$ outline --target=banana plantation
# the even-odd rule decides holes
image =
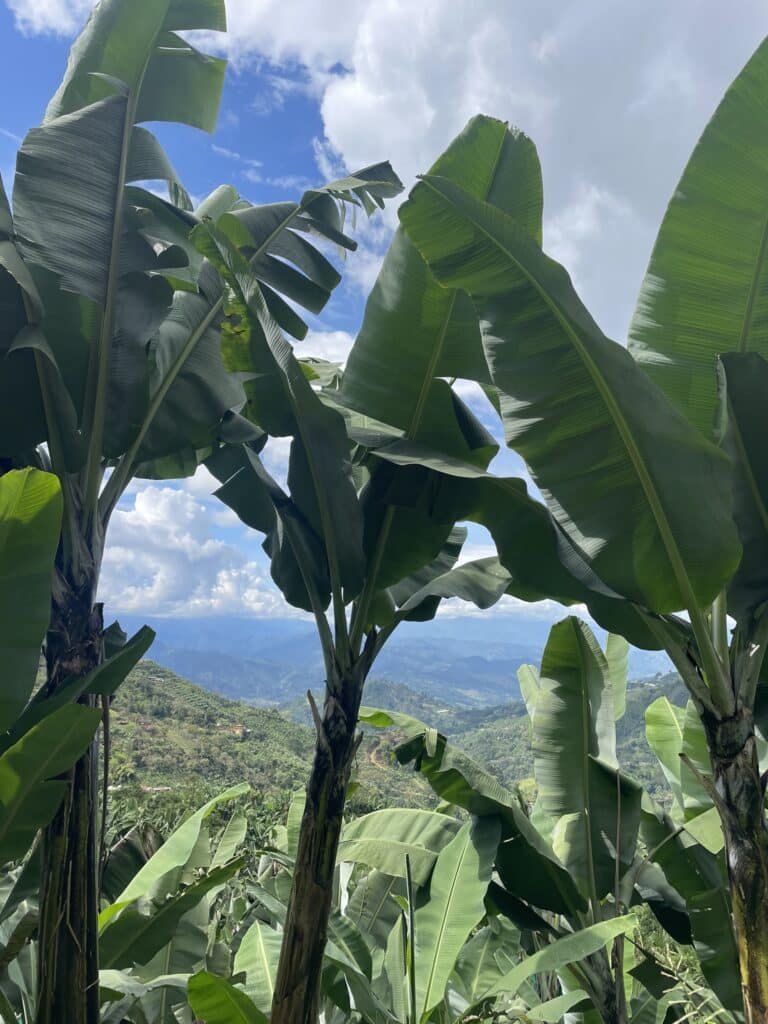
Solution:
[[[763,42],[726,92],[700,137],[662,219],[627,339],[608,339],[581,301],[568,272],[542,249],[543,176],[534,142],[520,130],[479,112],[408,189],[385,160],[306,191],[296,201],[254,205],[227,184],[193,199],[149,122],[215,130],[226,64],[187,40],[226,31],[224,0],[100,0],[79,36],[41,123],[20,141],[13,179],[0,184],[0,1005],[2,1024],[556,1024],[768,1024],[768,662],[768,48]],[[155,638],[147,626],[131,636],[105,618],[99,581],[115,509],[136,480],[182,481],[203,465],[218,482],[216,498],[260,541],[282,601],[312,619],[324,669],[324,701],[309,696],[316,743],[305,786],[265,845],[251,841],[242,784],[229,788],[187,817],[153,850],[132,830],[109,834],[110,709]],[[429,721],[365,704],[365,682],[401,623],[430,621],[452,597],[486,611],[506,596],[563,606],[537,664],[519,668],[531,739],[534,796],[506,787]],[[298,345],[349,269],[367,217],[397,224],[345,365],[320,360]],[[661,697],[646,709],[646,737],[670,793],[661,803],[621,767],[615,733],[625,709],[629,647],[666,652],[689,695],[685,707]],[[435,795],[429,808],[391,806],[355,817],[346,809],[361,733],[381,730],[393,756]],[[462,381],[481,387],[499,426],[491,433],[462,396]],[[527,466],[526,480],[491,469],[501,439]],[[461,557],[468,530],[481,526],[496,552],[476,560]],[[263,455],[275,438],[290,446],[286,479],[272,475]]]

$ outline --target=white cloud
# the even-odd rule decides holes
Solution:
[[[496,604],[489,609],[480,609],[470,603],[457,598],[442,600],[437,615],[443,618],[489,616],[516,616],[527,620],[534,619],[553,624],[569,614],[576,615],[593,623],[585,605],[574,605],[567,608],[551,599],[535,602],[527,602],[510,595],[503,595]]]
[[[260,89],[251,103],[251,108],[256,114],[267,115],[283,109],[288,98],[292,96],[317,95],[322,86],[325,77],[321,73],[311,74],[302,66],[287,65],[285,73],[270,71],[264,68],[259,75]],[[215,48],[217,40],[211,40]]]
[[[265,560],[251,558],[238,546],[212,533],[212,526],[242,525],[228,514],[220,515],[221,506],[199,500],[187,489],[136,482],[113,515],[100,587],[100,597],[113,612],[143,611],[148,614],[187,616],[206,614],[231,614],[288,615],[292,613],[270,580]],[[192,489],[215,486],[215,481],[203,477]]]
[[[325,360],[336,363],[344,364],[350,352],[354,339],[350,333],[342,330],[330,331],[310,330],[304,340],[295,347],[297,357],[311,357]]]
[[[346,65],[350,58],[358,26],[368,4],[362,0],[335,0],[329,5],[307,0],[227,0],[228,38],[226,48],[229,56],[238,64],[254,59],[266,59],[274,65],[290,65],[296,62],[319,71],[326,70],[338,63]]]
[[[388,157],[408,186],[474,114],[483,111],[514,123],[534,137],[542,159],[550,240],[574,267],[584,300],[608,333],[622,340],[660,217],[687,156],[721,94],[768,29],[768,12],[761,0],[744,0],[737,19],[717,0],[651,0],[645,5],[618,4],[613,0],[589,0],[566,6],[556,0],[524,0],[512,6],[505,0],[425,0],[417,6],[406,0],[335,0],[331,19],[325,6],[306,0],[252,2],[229,0],[230,50],[243,65],[249,59],[304,66],[320,101],[325,134],[315,150],[323,175],[342,162],[352,169]],[[349,268],[350,279],[366,291],[376,276],[383,246],[365,238]],[[393,207],[378,224],[394,224]]]
[[[92,0],[6,0],[6,4],[13,14],[17,28],[25,34],[38,34],[45,33],[61,35],[70,35],[79,29],[93,6]]]
[[[408,186],[431,162],[473,114],[483,111],[519,125],[538,142],[544,171],[547,221],[555,245],[575,266],[584,300],[608,333],[622,340],[656,228],[688,153],[724,89],[768,29],[768,11],[761,0],[743,0],[738,19],[718,0],[651,0],[643,6],[598,0],[566,5],[556,0],[451,0],[421,0],[333,0],[331,7],[309,0],[228,0],[229,36],[209,35],[204,44],[225,49],[240,69],[255,68],[253,101],[273,109],[298,90],[318,98],[325,133],[314,145],[320,173],[331,178],[342,163],[351,169],[388,157]],[[72,32],[89,8],[91,0],[5,0],[24,31]],[[350,282],[367,291],[375,276],[394,216],[394,205],[376,221],[381,235],[363,237],[361,249],[347,267]],[[603,197],[585,208],[585,197]]]
[[[634,111],[667,99],[670,95],[677,100],[694,101],[696,89],[696,73],[689,56],[681,47],[666,47],[652,58],[643,70],[642,76],[643,88],[629,108]]]
[[[242,177],[255,184],[264,184],[277,188],[296,193],[300,193],[312,187],[313,183],[310,179],[304,176],[298,175],[268,176],[255,169],[263,165],[257,161],[249,162],[253,165],[242,172]]]
[[[584,257],[584,243],[593,239],[604,230],[607,221],[629,216],[631,211],[626,202],[609,192],[594,185],[581,185],[576,198],[545,223],[544,234],[545,246],[549,254],[573,270]]]

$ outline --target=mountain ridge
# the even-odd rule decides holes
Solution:
[[[149,654],[156,661],[209,690],[262,707],[284,703],[322,685],[323,664],[313,624],[302,619],[214,617],[185,619],[153,617],[144,618],[120,616],[121,625],[131,633],[146,621],[158,634]],[[524,663],[539,664],[551,624],[539,617],[503,616],[439,617],[431,623],[405,623],[397,631],[375,664],[375,674],[430,696],[443,698],[456,707],[483,707],[520,699],[516,670]],[[665,654],[632,650],[629,677],[644,678],[670,668]]]

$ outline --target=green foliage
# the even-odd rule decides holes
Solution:
[[[558,960],[562,993],[580,987],[604,1021],[614,1020],[613,1013],[648,1012],[651,998],[655,1011],[685,1004],[690,994],[670,978],[642,993],[624,978],[625,957],[644,986],[657,965],[653,948],[660,940],[625,947],[623,938],[614,938],[612,954],[605,954],[602,941],[590,946],[592,928],[596,939],[616,923],[616,915],[644,901],[659,921],[688,943],[694,935],[709,989],[698,974],[689,1008],[696,1015],[706,1002],[722,1015],[733,1005],[728,978],[735,975],[736,959],[729,928],[716,931],[715,921],[725,882],[713,853],[691,833],[682,834],[617,763],[615,693],[626,694],[626,661],[614,640],[609,640],[610,664],[586,626],[571,618],[553,627],[540,670],[527,667],[520,673],[525,677],[537,789],[529,820],[517,812],[514,797],[443,735],[406,716],[364,709],[363,720],[381,726],[397,724],[406,734],[395,750],[399,761],[411,761],[442,798],[484,819],[502,821],[502,841],[495,856],[495,879],[486,896],[486,905],[536,936],[527,960],[502,970],[487,995],[513,991],[529,970],[565,949],[585,947],[564,974]],[[567,866],[580,891],[569,890],[557,868]],[[627,692],[623,717],[632,719],[632,689]],[[471,970],[484,972],[482,955]],[[495,943],[494,935],[485,931],[483,942]]]
[[[264,1024],[267,1018],[244,993],[226,980],[206,971],[202,971],[190,979],[188,986],[188,996],[190,1007],[196,1015],[210,1024]]]
[[[322,713],[312,704],[315,753],[304,810],[293,800],[285,830],[224,912],[214,896],[241,867],[236,848],[272,825],[232,820],[213,850],[215,797],[147,859],[137,830],[115,829],[111,881],[138,869],[101,917],[107,1019],[170,1019],[184,981],[205,1015],[260,1019],[231,969],[241,938],[278,925],[284,937],[274,984],[245,983],[273,995],[272,1024],[309,1024],[323,998],[328,1024],[342,1016],[417,1024],[500,1010],[547,1021],[589,1003],[606,1021],[629,1010],[666,1017],[674,1000],[645,963],[644,987],[658,1003],[636,1005],[624,973],[631,906],[644,901],[671,934],[695,941],[705,976],[726,1008],[756,1020],[768,1007],[768,843],[764,805],[764,737],[754,724],[764,705],[763,661],[768,645],[763,404],[767,202],[760,133],[768,91],[768,48],[763,44],[731,87],[694,152],[662,225],[635,318],[630,352],[606,338],[582,304],[567,273],[542,251],[540,170],[533,142],[492,118],[475,117],[414,188],[371,297],[346,371],[298,361],[286,336],[304,337],[303,311],[320,312],[340,276],[309,235],[351,250],[343,219],[345,205],[370,213],[402,188],[388,164],[378,164],[286,203],[255,209],[229,188],[217,189],[195,209],[146,121],[169,121],[213,130],[225,66],[188,42],[188,31],[224,29],[222,0],[103,0],[75,43],[61,88],[19,149],[12,207],[0,188],[0,354],[0,455],[5,465],[53,470],[59,489],[33,472],[0,480],[0,578],[8,683],[0,710],[0,853],[18,858],[52,817],[43,851],[38,1002],[19,960],[4,999],[52,1024],[59,1003],[81,1024],[97,1013],[92,735],[100,713],[76,703],[108,702],[150,638],[144,631],[102,660],[103,625],[95,594],[110,515],[133,477],[185,476],[204,460],[220,482],[218,496],[264,537],[273,576],[288,602],[313,613],[327,680]],[[603,655],[586,627],[570,619],[553,630],[540,670],[523,673],[537,791],[533,809],[440,733],[403,715],[363,712],[364,721],[401,728],[397,756],[455,810],[444,829],[424,810],[377,816],[342,827],[363,688],[381,649],[400,622],[433,618],[442,599],[458,596],[486,609],[504,594],[584,604],[599,623],[640,646],[667,649],[692,700],[684,710],[658,701],[648,715],[648,736],[674,792],[669,815],[618,768],[616,720],[630,733],[638,709],[625,687],[626,649],[618,640]],[[114,706],[118,786],[135,770],[182,779],[191,762],[206,766],[207,781],[256,771],[250,739],[262,739],[260,789],[275,799],[299,777],[311,743],[305,730],[267,713],[178,698],[159,704],[148,687],[138,716]],[[453,389],[456,378],[480,382],[545,500],[531,499],[524,482],[488,473],[496,442]],[[458,566],[465,521],[488,528],[498,555]],[[393,768],[379,765],[377,746],[361,748],[371,789],[357,807],[392,794]],[[269,476],[259,456],[269,436],[291,438],[286,487]],[[15,953],[31,919],[11,895],[5,948]],[[39,638],[47,626],[47,683],[30,703]],[[133,756],[140,729],[158,741],[149,766]],[[26,892],[39,862],[32,850],[13,885]],[[168,182],[168,201],[133,183],[153,178]],[[374,915],[354,902],[359,888],[381,896]],[[338,842],[363,863],[336,869]],[[517,924],[517,940],[489,920],[497,915]],[[54,551],[56,580],[49,622],[45,615]],[[730,891],[717,855],[724,845]]]
[[[247,800],[249,834],[256,845],[268,845],[276,823],[284,817],[291,794],[303,785],[314,736],[308,727],[292,723],[279,711],[253,707],[212,694],[149,661],[136,666],[111,708],[110,835],[126,832],[134,823],[151,827],[165,837],[206,795],[212,797],[223,788],[245,780],[254,792]],[[357,814],[396,803],[401,806],[426,806],[432,801],[427,785],[415,783],[409,774],[391,762],[388,743],[376,734],[366,738],[358,753],[351,810]]]
[[[268,332],[280,324],[297,338],[307,327],[293,306],[316,313],[322,309],[341,275],[304,235],[313,234],[348,249],[355,247],[344,231],[344,205],[361,205],[369,214],[402,187],[386,163],[305,194],[300,201],[257,210],[229,188],[218,189],[193,211],[190,199],[156,137],[143,124],[163,120],[213,132],[224,79],[225,61],[200,52],[189,40],[189,31],[218,32],[226,28],[223,0],[105,0],[97,5],[71,51],[64,79],[48,106],[43,123],[26,134],[18,153],[12,207],[0,186],[0,456],[4,466],[48,468],[58,477],[64,524],[59,536],[51,539],[56,553],[56,584],[48,628],[46,697],[61,706],[80,698],[93,701],[82,680],[100,665],[103,639],[102,606],[94,604],[110,516],[133,476],[176,477],[192,474],[211,446],[225,440],[259,445],[266,439],[254,411],[257,387],[246,387],[221,336],[226,334],[230,279],[224,264],[204,260],[191,238],[221,231],[257,289],[254,303],[259,303]],[[52,1024],[62,1004],[68,1006],[74,1024],[85,1024],[97,1012],[93,837],[98,833],[91,749],[82,749],[79,766],[70,782],[52,788],[47,814],[35,818],[35,827],[48,823],[54,791],[72,792],[49,828],[40,930],[47,970],[40,972],[40,1024]],[[29,558],[29,636],[17,610],[23,608],[23,593],[5,607],[4,626],[23,642],[37,631],[42,584],[48,604],[49,557]],[[29,695],[15,679],[0,724],[5,731]],[[168,186],[168,201],[135,182],[164,179]],[[294,362],[294,385],[315,394]],[[30,687],[38,654],[26,655]],[[43,719],[31,732],[48,728]]]
[[[48,625],[53,562],[61,519],[62,505],[59,483],[54,476],[30,469],[7,473],[0,478],[0,654],[3,666],[3,684],[0,699],[0,732],[8,731],[31,696],[39,661],[41,640]]]
[[[34,726],[4,752],[0,760],[0,859],[4,864],[24,856],[39,830],[50,822],[66,793],[68,782],[60,777],[67,772],[88,747],[101,719],[100,710],[70,705]]]
[[[765,122],[764,98],[768,89],[768,43],[762,43],[727,91],[698,142],[674,192],[661,225],[630,330],[630,349],[636,360],[685,415],[709,438],[713,435],[717,406],[715,360],[725,352],[768,354],[764,311],[766,263],[764,219],[760,215],[768,204],[764,172],[766,147],[756,143]]]
[[[448,981],[462,947],[484,915],[484,899],[490,880],[501,832],[500,820],[481,818],[463,826],[437,857],[430,881],[429,901],[413,914],[412,956],[415,964],[415,989],[416,1011],[420,1022],[428,1019],[431,1010],[443,999]]]

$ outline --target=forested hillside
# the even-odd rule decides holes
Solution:
[[[279,708],[258,708],[211,693],[149,660],[138,665],[114,704],[111,715],[111,776],[113,805],[122,817],[126,807],[141,808],[157,824],[169,823],[209,794],[240,781],[248,781],[266,810],[279,819],[292,793],[304,785],[306,759],[312,750],[313,734],[307,700],[299,698]],[[416,717],[452,738],[457,745],[509,786],[529,780],[533,773],[528,721],[522,701],[479,708],[457,708],[403,685],[375,678],[366,688],[365,703]],[[368,730],[358,755],[355,776],[358,786],[349,805],[352,815],[385,806],[432,806],[435,797],[419,775],[395,763],[389,755],[397,734],[390,731]],[[666,790],[659,766],[645,741],[644,708],[663,693],[675,703],[685,703],[685,693],[678,679],[671,675],[638,682],[629,688],[625,715],[618,725],[620,757],[625,771],[643,783],[658,798],[665,799]]]
[[[113,811],[121,820],[130,816],[127,809],[138,810],[163,829],[208,797],[235,783],[248,782],[255,792],[254,803],[263,805],[276,821],[283,815],[293,792],[304,785],[307,760],[311,755],[315,735],[309,726],[295,723],[276,709],[255,708],[243,702],[231,701],[198,687],[151,661],[141,662],[134,670],[111,710],[111,788]],[[411,771],[392,762],[384,750],[385,735],[368,737],[359,750],[355,775],[358,786],[350,805],[354,814],[388,805],[426,806],[435,802],[426,783]]]

